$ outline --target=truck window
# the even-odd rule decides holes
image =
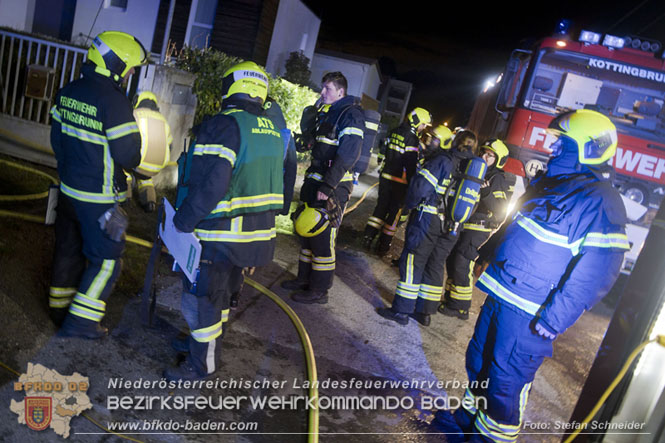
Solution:
[[[637,137],[661,142],[665,136],[665,72],[587,55],[549,49],[539,52],[536,66],[528,80],[528,85],[523,96],[523,107],[553,115],[566,111],[585,108],[599,111],[606,115],[615,123],[618,131]]]

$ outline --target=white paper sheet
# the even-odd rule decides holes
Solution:
[[[177,231],[173,223],[173,218],[175,214],[175,210],[167,199],[164,198],[165,219],[164,223],[160,226],[160,235],[163,242],[183,272],[192,283],[195,281],[201,253],[201,245],[198,239],[193,233],[185,233]]]

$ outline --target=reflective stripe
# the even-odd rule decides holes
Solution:
[[[73,298],[77,291],[77,288],[71,287],[69,288],[51,287],[49,289],[49,307],[54,308],[66,308],[72,302]]]
[[[379,126],[377,123],[371,122],[366,121],[365,126],[366,128],[371,130],[373,131],[377,131],[379,127]]]
[[[323,180],[323,176],[321,174],[317,173],[308,173],[307,175],[306,173],[306,178],[310,178],[317,181],[321,181]]]
[[[464,394],[462,402],[462,407],[466,410],[473,416],[477,413],[477,409],[475,405],[477,402],[476,398],[469,388],[466,388]]]
[[[100,322],[105,314],[79,306],[72,303],[69,308],[69,313],[77,316],[82,317],[95,322]]]
[[[540,307],[540,305],[525,299],[513,293],[502,286],[486,272],[479,277],[478,281],[483,284],[498,297],[532,315],[536,315]]]
[[[284,201],[283,194],[266,194],[254,196],[240,197],[233,198],[229,201],[220,201],[210,214],[217,214],[226,212],[230,212],[237,209],[246,208],[253,208],[272,205],[283,205]]]
[[[312,257],[312,251],[307,249],[300,249],[299,261],[306,263],[311,263]]]
[[[391,175],[387,173],[383,173],[382,172],[381,177],[395,182],[406,184],[408,183],[407,179],[404,177],[399,177]]]
[[[337,146],[339,145],[339,141],[330,139],[324,136],[318,136],[317,138],[316,136],[316,141],[325,144]]]
[[[468,222],[463,224],[463,228],[466,230],[480,231],[483,232],[490,232],[493,230],[490,228],[488,228],[483,225]]]
[[[580,247],[590,247],[613,248],[626,250],[630,250],[630,244],[625,234],[616,233],[614,234],[590,233],[584,238]]]
[[[107,130],[106,131],[106,135],[109,140],[114,140],[133,133],[139,133],[139,128],[135,121],[134,121],[116,126]]]
[[[516,216],[517,224],[537,239],[542,242],[550,244],[568,249],[572,249],[572,245],[568,243],[568,239],[566,236],[547,230],[534,221],[518,212]]]
[[[241,232],[218,230],[211,230],[195,229],[194,234],[203,241],[233,242],[234,243],[247,243],[257,241],[268,241],[276,237],[276,228],[271,228],[271,229]]]
[[[197,156],[208,155],[213,155],[218,156],[224,159],[228,160],[232,167],[234,166],[236,159],[236,154],[233,150],[228,148],[223,145],[219,144],[195,144],[193,155],[199,155]]]
[[[224,323],[228,321],[230,312],[230,309],[226,309],[221,311],[221,322]]]
[[[339,139],[346,135],[354,135],[358,136],[362,138],[364,137],[364,133],[362,129],[353,127],[346,127],[339,133],[338,138]]]
[[[98,299],[103,291],[106,287],[109,279],[113,273],[116,264],[116,260],[109,259],[105,259],[102,264],[101,268],[93,280],[85,296],[91,299]]]
[[[62,119],[59,112],[57,108],[58,107],[54,105],[50,111],[53,119],[60,123],[62,123]]]
[[[437,207],[430,205],[426,205],[422,204],[417,207],[417,210],[427,213],[432,213],[430,214],[438,215],[438,211]]]
[[[371,216],[370,216],[368,220],[367,225],[377,229],[379,229],[383,226],[384,222],[383,220],[377,217]]]
[[[60,187],[62,193],[77,200],[95,203],[114,203],[117,201],[121,202],[125,200],[127,196],[127,192],[118,193],[118,195],[105,193],[95,193],[77,190],[61,182]]]
[[[433,187],[437,188],[438,186],[438,181],[436,177],[429,171],[428,170],[423,168],[418,171],[418,174],[422,175]]]
[[[208,327],[194,330],[191,331],[191,336],[198,342],[202,343],[206,343],[214,340],[222,334],[222,320]]]
[[[139,180],[138,183],[138,189],[141,190],[148,187],[154,187],[154,183],[152,179],[147,179],[149,180]]]
[[[95,144],[104,145],[108,145],[108,139],[102,135],[90,132],[70,125],[65,123],[61,123],[61,132],[65,134],[79,139],[83,141]]]
[[[414,284],[413,280],[414,260],[414,254],[410,252],[407,256],[405,281],[398,281],[396,291],[396,295],[409,299],[415,299],[418,297],[418,293],[420,286],[419,284]]]
[[[494,197],[498,199],[505,199],[507,198],[505,192],[501,191],[494,191],[493,194]]]
[[[408,146],[404,148],[405,153],[406,152],[419,152],[419,148],[416,146]]]
[[[397,152],[401,154],[404,154],[405,151],[403,147],[390,143],[388,146],[388,148]]]
[[[523,417],[528,399],[529,392],[531,387],[531,383],[527,383],[523,387],[519,395],[519,421],[517,425],[503,424],[497,422],[488,415],[482,410],[478,410],[476,415],[475,426],[481,434],[496,442],[513,442],[517,440],[523,421]]]
[[[434,286],[425,284],[421,284],[419,290],[418,297],[428,300],[435,301],[440,301],[443,290],[443,286]]]
[[[74,298],[74,302],[81,304],[94,309],[99,310],[103,312],[106,308],[106,303],[103,301],[94,299],[89,297],[82,293],[78,292]]]

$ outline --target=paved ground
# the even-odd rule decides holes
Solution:
[[[246,284],[238,309],[233,312],[224,343],[224,361],[217,375],[222,383],[242,385],[222,389],[116,388],[111,385],[119,379],[159,381],[163,367],[176,363],[179,357],[168,342],[186,327],[178,311],[179,278],[162,268],[158,283],[158,318],[153,328],[142,327],[138,314],[139,300],[128,292],[113,295],[113,308],[105,320],[112,329],[111,336],[98,342],[57,338],[45,312],[29,312],[25,300],[16,300],[10,287],[1,284],[7,272],[25,272],[24,293],[39,303],[45,303],[45,283],[34,284],[35,276],[47,274],[50,257],[49,232],[40,227],[28,236],[15,234],[18,222],[0,221],[0,252],[0,264],[10,263],[20,253],[13,242],[30,243],[37,246],[27,268],[28,257],[20,256],[14,268],[7,264],[0,276],[1,314],[9,326],[0,334],[0,361],[22,373],[29,362],[38,363],[68,375],[76,371],[90,378],[89,395],[94,407],[86,414],[103,426],[126,422],[141,423],[159,420],[163,423],[256,422],[258,429],[243,433],[203,434],[163,431],[130,436],[139,441],[195,442],[206,441],[292,442],[306,440],[307,411],[301,402],[291,409],[288,402],[272,407],[251,404],[252,400],[276,397],[304,396],[306,378],[304,354],[297,333],[286,314],[271,300]],[[428,329],[412,321],[404,327],[377,316],[375,308],[390,304],[399,274],[388,259],[380,259],[359,249],[359,237],[376,198],[376,188],[358,208],[346,217],[338,241],[336,277],[328,305],[307,306],[292,302],[278,284],[296,273],[299,246],[293,236],[279,235],[274,263],[256,272],[252,278],[275,292],[293,308],[308,331],[315,354],[319,381],[327,383],[360,383],[362,387],[323,386],[318,393],[323,397],[364,398],[365,404],[325,406],[320,412],[321,441],[444,441],[427,423],[433,418],[426,402],[435,400],[438,406],[461,397],[465,380],[464,353],[485,294],[476,291],[469,322],[437,315]],[[526,414],[526,422],[551,424],[569,419],[608,322],[611,309],[601,303],[555,342],[554,358],[547,360],[536,377]],[[171,410],[156,406],[150,410],[112,408],[113,396],[143,396],[167,397],[171,395],[222,396],[241,400],[238,408]],[[60,439],[50,430],[36,432],[16,423],[16,415],[7,408],[11,399],[21,400],[24,394],[13,392],[14,375],[0,368],[0,440],[10,442],[46,442]],[[83,416],[72,419],[70,441],[126,441],[107,434]],[[560,441],[560,436],[522,432],[520,442]],[[376,178],[376,173],[362,177],[352,199],[357,199]],[[368,401],[389,398],[399,405],[388,408]],[[241,384],[267,380],[279,386],[245,386]],[[406,386],[391,386],[390,381],[407,381]],[[376,382],[380,387],[364,386]],[[437,382],[449,385],[437,388]]]

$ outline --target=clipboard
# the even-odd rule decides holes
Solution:
[[[168,200],[164,197],[164,223],[159,226],[159,234],[163,242],[176,262],[190,282],[194,283],[196,279],[199,265],[202,247],[198,238],[192,233],[186,233],[177,231],[173,223],[173,218],[175,214],[175,210]]]

